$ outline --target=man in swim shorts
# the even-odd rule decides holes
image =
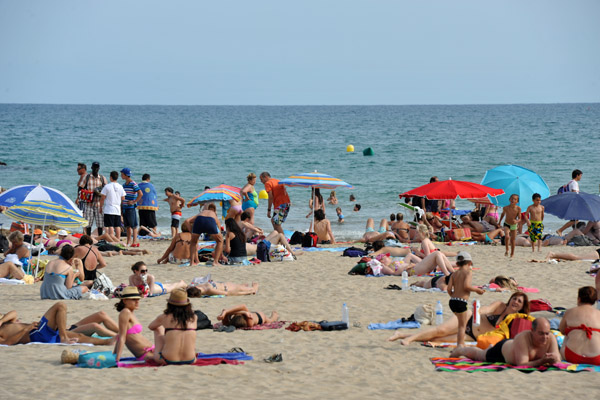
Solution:
[[[64,302],[57,302],[46,312],[39,322],[27,323],[19,322],[16,311],[11,311],[4,315],[0,314],[0,344],[6,345],[23,344],[32,342],[49,343],[91,343],[97,345],[107,345],[112,343],[113,339],[102,339],[89,337],[79,333],[68,331],[66,327],[67,313],[67,308]]]
[[[288,215],[291,203],[285,187],[284,185],[279,184],[279,180],[272,178],[268,172],[262,172],[260,175],[260,179],[263,184],[268,195],[268,204],[267,217],[271,219],[273,228],[278,232],[283,234],[282,224],[286,219]],[[274,209],[273,216],[271,217],[272,206]]]
[[[223,250],[223,236],[221,233],[219,221],[216,212],[216,206],[212,203],[194,217],[187,219],[184,223],[186,226],[186,230],[189,230],[192,234],[190,244],[190,265],[197,265],[199,262],[197,245],[199,240],[200,234],[204,233],[210,235],[210,238],[216,242],[215,249],[213,253],[213,265],[218,266],[221,258]]]
[[[550,324],[546,318],[536,318],[532,324],[532,330],[519,333],[514,339],[506,339],[499,342],[494,346],[486,350],[484,350],[474,347],[458,347],[451,353],[451,357],[456,357],[465,356],[473,360],[490,362],[495,363],[505,363],[518,366],[522,365],[536,367],[543,365],[553,365],[561,360],[557,342],[555,337],[550,330]]]

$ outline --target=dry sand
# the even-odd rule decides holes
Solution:
[[[450,316],[447,293],[413,293],[382,289],[392,283],[400,285],[400,277],[370,278],[346,275],[357,259],[341,257],[341,253],[323,252],[305,253],[295,262],[275,262],[249,266],[189,267],[156,264],[156,260],[168,245],[168,241],[143,241],[142,246],[154,254],[141,257],[123,256],[108,258],[106,272],[116,285],[127,281],[132,264],[140,259],[148,263],[149,271],[161,282],[190,279],[210,273],[215,281],[260,282],[259,294],[252,296],[192,299],[194,308],[203,310],[214,323],[222,308],[244,303],[251,309],[267,312],[277,310],[284,321],[321,320],[340,320],[342,302],[348,302],[351,324],[358,321],[362,327],[338,332],[291,332],[283,329],[226,333],[204,330],[197,333],[197,350],[206,353],[225,352],[234,347],[241,347],[255,359],[238,366],[175,367],[95,370],[60,364],[60,354],[66,347],[49,345],[0,347],[3,382],[0,398],[152,398],[229,397],[266,398],[275,396],[283,398],[361,398],[367,396],[406,396],[424,398],[473,398],[497,396],[504,392],[512,397],[547,398],[588,398],[598,393],[598,375],[590,372],[577,373],[553,372],[525,374],[514,370],[490,373],[436,372],[428,358],[448,355],[450,350],[426,348],[417,343],[406,347],[385,340],[394,332],[383,330],[370,331],[366,328],[369,323],[384,322],[410,316],[419,304],[443,300],[446,319]],[[514,260],[505,259],[502,246],[454,246],[440,246],[450,251],[469,250],[475,261],[474,283],[483,284],[495,275],[503,274],[515,277],[521,285],[540,288],[540,292],[529,297],[549,299],[554,306],[575,306],[577,288],[594,283],[586,273],[590,262],[566,262],[555,265],[527,263],[532,258],[531,249],[519,248]],[[38,320],[55,301],[39,300],[39,285],[0,286],[0,311],[16,309],[23,321]],[[95,311],[104,310],[116,320],[115,301],[83,301],[68,301],[68,325]],[[166,296],[143,300],[136,315],[145,328],[143,333],[152,341],[152,334],[146,327],[165,308]],[[509,298],[509,293],[486,293],[479,298],[485,304]],[[282,353],[284,362],[271,364],[261,361],[274,353]],[[552,251],[589,252],[592,248],[554,247]],[[80,347],[85,350],[106,351],[111,347]],[[543,259],[549,249],[545,248],[536,258]]]

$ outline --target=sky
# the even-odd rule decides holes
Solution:
[[[62,0],[0,0],[0,103],[117,104],[208,105],[358,105],[554,103],[600,102],[600,0],[526,0],[489,1],[409,0],[300,0],[227,0],[215,1],[193,0]]]

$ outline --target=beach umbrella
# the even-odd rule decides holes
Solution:
[[[84,227],[88,225],[87,219],[83,218],[75,211],[58,204],[51,201],[25,201],[21,203],[10,207],[3,213],[9,218],[17,221],[21,221],[33,225],[42,225],[42,231],[46,224],[51,224],[63,228],[73,228]],[[35,276],[37,276],[37,272],[39,264],[39,260],[41,251],[39,251],[36,266]],[[33,234],[32,237],[32,245],[33,243]]]
[[[315,171],[313,172],[294,175],[279,181],[279,184],[291,187],[303,187],[333,189],[341,187],[351,189],[354,187],[340,179],[332,176]],[[314,211],[313,213],[313,227],[314,225]],[[313,194],[313,206],[314,204],[314,192]]]
[[[408,191],[399,195],[400,198],[417,196],[426,198],[429,200],[441,200],[464,199],[478,199],[489,195],[493,197],[504,193],[502,189],[497,189],[474,183],[465,181],[459,181],[450,179],[448,180],[433,182]]]
[[[15,186],[0,194],[0,205],[3,206],[9,207],[20,204],[26,201],[43,201],[52,202],[76,212],[79,216],[83,215],[81,210],[62,192],[56,189],[39,185],[27,185]]]
[[[228,185],[222,184],[205,190],[188,202],[187,207],[191,207],[197,205],[209,202],[218,201],[226,201],[233,200],[241,202],[241,197],[240,192],[241,188]]]
[[[498,206],[503,207],[510,204],[510,197],[513,193],[519,195],[519,201],[518,205],[524,210],[533,203],[532,198],[533,193],[540,193],[542,200],[551,195],[548,186],[541,176],[531,170],[515,165],[503,165],[489,170],[486,172],[481,184],[491,187],[504,190],[504,194],[497,197],[496,200]]]
[[[566,192],[561,194],[551,196],[543,200],[541,204],[545,207],[545,212],[556,216],[562,219],[569,220],[600,221],[600,196],[594,194],[590,194],[582,192]]]

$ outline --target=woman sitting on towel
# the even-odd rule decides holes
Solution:
[[[174,236],[169,246],[164,253],[162,257],[157,260],[157,264],[164,264],[168,263],[177,264],[185,263],[189,262],[191,235],[187,224],[183,224],[181,228],[182,231]]]
[[[139,309],[139,302],[142,297],[137,287],[131,286],[124,288],[120,296],[121,300],[114,306],[119,313],[117,338],[113,352],[116,356],[116,361],[120,361],[124,346],[135,356],[137,361],[142,361],[153,358],[155,347],[146,337],[142,335],[143,328],[134,314],[135,310]]]
[[[563,344],[560,350],[562,358],[570,363],[600,365],[600,311],[595,308],[598,297],[598,293],[596,289],[590,286],[579,288],[577,302],[577,306],[566,311],[561,321],[559,329],[565,336]]]
[[[529,314],[529,301],[527,295],[522,292],[514,292],[506,304],[497,301],[488,306],[482,306],[480,311],[481,317],[481,321],[480,325],[473,325],[472,311],[469,309],[466,311],[468,319],[466,330],[467,340],[476,340],[479,335],[494,330],[496,326],[502,322],[507,315],[515,313],[520,313]],[[393,341],[401,339],[401,345],[407,345],[415,341],[428,342],[428,341],[445,342],[457,342],[458,320],[456,315],[453,315],[441,325],[429,328],[416,333],[407,333],[400,330],[387,340]]]
[[[181,289],[177,289],[172,292],[167,302],[167,307],[163,313],[150,323],[149,328],[154,331],[155,343],[155,350],[154,361],[162,365],[178,365],[193,364],[196,360],[196,352],[195,348],[197,323],[197,317],[193,310],[185,290]]]
[[[132,265],[131,269],[133,273],[129,278],[129,285],[137,287],[143,293],[149,296],[167,294],[178,288],[185,289],[188,285],[182,280],[176,283],[166,284],[156,281],[154,276],[148,273],[148,268],[142,260]]]
[[[201,284],[195,284],[188,286],[187,290],[188,296],[197,298],[205,296],[210,296],[221,295],[230,296],[253,295],[258,291],[259,284],[254,281],[251,285],[245,284],[239,284],[231,282],[217,282],[210,280],[208,282]]]
[[[59,259],[51,261],[46,265],[44,279],[40,288],[41,299],[52,299],[56,300],[65,299],[81,299],[83,293],[88,292],[88,287],[83,285],[77,285],[74,280],[79,279],[81,282],[85,280],[83,263],[80,259],[74,257],[75,251],[71,245],[66,245],[62,247]]]
[[[222,321],[223,325],[229,325],[238,328],[243,328],[275,322],[280,318],[276,311],[272,311],[271,316],[267,317],[265,313],[261,312],[250,312],[246,305],[240,305],[227,309],[223,309],[221,313],[217,318],[220,321]]]
[[[233,217],[225,220],[226,231],[225,240],[225,252],[227,255],[227,264],[240,264],[247,260],[246,238],[240,227]]]

